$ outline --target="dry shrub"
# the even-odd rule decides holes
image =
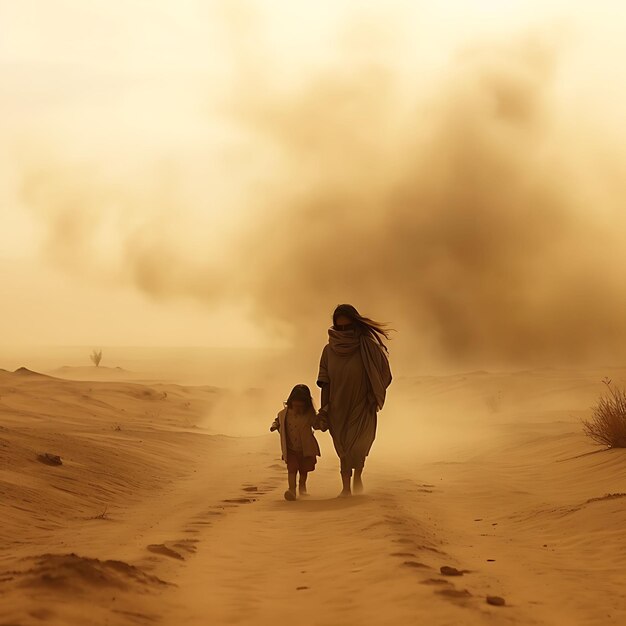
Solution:
[[[102,359],[102,350],[96,350],[94,349],[91,354],[90,357],[91,361],[98,367]]]
[[[583,421],[583,427],[584,433],[596,442],[611,448],[626,448],[626,389],[611,387],[611,380],[605,379],[604,382],[608,390],[608,395],[601,397],[593,408],[592,419]]]
[[[97,515],[90,519],[99,519],[106,520],[110,519],[107,514],[108,506],[105,506],[104,510],[99,514]]]

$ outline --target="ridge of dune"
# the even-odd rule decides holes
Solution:
[[[96,587],[100,589],[108,587],[125,589],[134,584],[147,585],[165,585],[169,584],[155,576],[147,574],[139,568],[118,560],[102,560],[95,558],[82,557],[74,553],[68,554],[45,554],[24,560],[31,565],[28,569],[12,573],[22,586],[49,588],[56,590],[63,589],[74,592],[85,586]]]
[[[45,619],[53,624],[107,623],[111,614],[132,622],[135,609],[167,582],[153,571],[154,565],[146,546],[156,542],[148,538],[138,545],[164,515],[163,504],[189,480],[196,478],[200,460],[218,464],[229,441],[196,429],[217,396],[215,388],[172,385],[145,385],[127,382],[83,382],[30,374],[29,369],[0,376],[0,612],[0,623],[30,624]],[[37,458],[45,451],[60,456],[62,464],[57,466],[44,465]],[[112,611],[110,589],[120,596],[119,608]]]
[[[106,366],[76,366],[64,365],[52,371],[64,372],[62,371],[95,371],[110,372],[112,371],[122,373],[126,373],[130,374],[134,372],[132,372],[123,368],[118,366],[114,367]]]
[[[50,374],[56,377],[72,380],[83,381],[103,381],[107,380],[114,381],[155,382],[154,377],[117,366],[118,367],[88,365],[82,366],[65,365],[60,367],[50,370]]]
[[[13,374],[20,376],[36,377],[41,378],[52,378],[45,374],[31,370],[23,366],[14,370]]]

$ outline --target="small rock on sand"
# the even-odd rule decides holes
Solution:
[[[491,605],[496,606],[505,606],[506,603],[504,598],[503,598],[499,596],[486,596],[486,602]]]
[[[62,460],[60,456],[49,453],[41,453],[43,454],[38,454],[37,459],[41,462],[48,465],[62,465]]]
[[[450,566],[441,566],[440,569],[441,574],[447,576],[462,576],[463,572],[462,571]]]

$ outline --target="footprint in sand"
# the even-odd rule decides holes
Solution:
[[[271,489],[273,485],[262,485],[261,487],[253,485],[245,485],[241,487],[244,492],[253,494],[258,495],[262,495],[266,493],[268,488]],[[278,482],[282,482],[282,478],[281,481],[276,480],[276,485]]]
[[[466,599],[472,597],[472,594],[467,590],[447,589],[444,589],[434,592],[438,594],[445,597],[458,600]]]
[[[217,510],[207,510],[201,513],[200,513],[192,518],[184,532],[188,534],[199,534],[201,528],[211,527],[214,523],[212,520],[205,519],[206,517],[213,516],[213,517],[222,516],[225,514],[223,510],[215,511]],[[184,540],[187,541],[197,541],[195,540]],[[218,508],[223,509],[223,505]],[[236,505],[228,505],[233,507]]]
[[[429,579],[423,580],[420,584],[437,586],[442,585],[451,585],[450,581],[449,581],[442,579],[431,578]]]
[[[405,566],[413,568],[426,569],[432,569],[427,565],[420,562],[414,561],[406,561],[402,564]]]
[[[255,502],[257,500],[254,498],[234,498],[230,499],[226,499],[221,502],[232,504],[246,504]]]
[[[194,545],[198,543],[198,540],[192,539],[184,539],[180,540],[173,544],[175,548],[181,549],[186,551],[190,553],[195,553],[197,550],[196,545]]]
[[[154,553],[172,558],[179,560],[185,560],[183,556],[179,553],[163,544],[152,544],[147,546],[147,550]]]

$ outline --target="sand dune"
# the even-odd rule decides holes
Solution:
[[[268,418],[259,415],[259,437],[230,437],[218,434],[219,420],[203,428],[221,396],[216,388],[114,381],[71,381],[24,370],[0,373],[0,624],[268,624],[283,620],[307,624],[559,624],[619,624],[626,618],[622,563],[626,550],[626,455],[622,450],[598,451],[582,436],[579,422],[600,390],[600,372],[535,371],[501,374],[477,373],[399,380],[393,401],[381,416],[380,436],[368,466],[366,496],[337,500],[337,463],[327,439],[322,439],[323,457],[310,482],[311,498],[290,504],[282,499],[285,477],[275,436],[266,433]],[[406,420],[422,426],[431,449],[423,454],[427,441],[395,447]],[[430,423],[437,422],[458,433],[444,443]],[[37,459],[44,452],[61,456],[62,465],[46,465]],[[480,443],[470,435],[475,422],[482,424]],[[504,597],[505,606],[489,605],[486,596]]]
[[[87,381],[114,380],[126,381],[131,380],[146,380],[152,377],[128,370],[120,367],[94,366],[63,366],[48,372],[53,376],[66,379],[73,380]]]

